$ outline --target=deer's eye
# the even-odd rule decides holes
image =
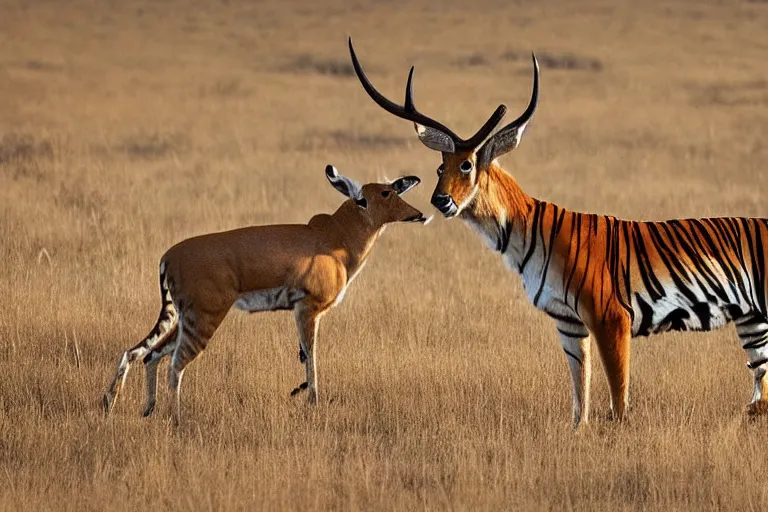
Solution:
[[[473,164],[470,160],[466,160],[462,162],[460,166],[460,170],[465,174],[471,172],[473,168]]]
[[[437,169],[437,175],[440,176],[442,175],[445,169],[445,168],[444,164],[441,164]]]
[[[385,190],[381,192],[381,195],[386,198],[387,197],[390,195],[390,191],[389,190]]]

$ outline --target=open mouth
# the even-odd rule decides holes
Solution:
[[[419,213],[419,214],[405,219],[403,222],[416,222],[427,223],[431,220],[431,216],[430,218],[426,218],[423,214]]]

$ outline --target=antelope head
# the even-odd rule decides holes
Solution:
[[[420,183],[420,179],[415,176],[403,176],[390,183],[372,183],[361,185],[353,179],[341,175],[334,166],[328,165],[325,170],[326,176],[332,186],[338,191],[352,200],[368,220],[371,225],[377,228],[393,222],[417,222],[426,223],[428,219],[418,210],[404,200],[400,196]]]
[[[355,71],[364,89],[377,104],[393,115],[413,122],[419,139],[426,147],[442,153],[442,162],[437,171],[439,179],[430,202],[447,218],[455,217],[472,203],[478,191],[478,178],[486,172],[495,160],[518,146],[524,132],[536,109],[538,98],[539,69],[536,57],[532,55],[534,71],[532,95],[526,110],[516,119],[491,135],[506,114],[507,108],[503,104],[498,107],[480,129],[470,138],[462,139],[446,126],[421,113],[416,109],[413,98],[413,82],[414,66],[410,70],[407,81],[404,106],[399,105],[384,97],[370,82],[357,58],[350,37],[349,49]]]

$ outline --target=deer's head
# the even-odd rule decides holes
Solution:
[[[420,183],[420,179],[415,176],[403,176],[389,183],[370,183],[362,186],[354,180],[340,174],[334,166],[328,165],[325,171],[326,176],[332,186],[338,191],[349,198],[374,227],[380,227],[386,224],[396,222],[418,222],[425,223],[428,219],[418,210],[404,200],[400,196]]]
[[[363,87],[371,98],[381,107],[396,116],[413,122],[419,139],[426,147],[442,153],[442,162],[437,171],[439,178],[430,202],[446,217],[453,217],[457,215],[473,201],[478,191],[478,178],[482,172],[486,172],[493,161],[517,147],[525,130],[535,111],[538,99],[539,69],[535,56],[532,56],[534,70],[532,95],[527,108],[521,116],[491,135],[506,114],[507,109],[505,105],[500,105],[480,129],[470,138],[462,139],[446,126],[419,112],[414,105],[413,94],[413,78],[414,68],[411,67],[407,81],[404,106],[399,105],[386,98],[371,84],[357,58],[350,37],[349,49],[355,71]]]

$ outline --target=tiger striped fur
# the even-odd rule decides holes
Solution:
[[[462,139],[444,125],[418,112],[413,101],[413,67],[409,75],[404,106],[388,100],[371,84],[358,61],[350,40],[349,47],[354,69],[368,95],[386,111],[413,122],[420,140],[429,148],[441,152],[443,161],[438,170],[439,178],[430,202],[448,218],[459,217],[476,230],[491,248],[499,252],[508,267],[520,274],[529,300],[553,319],[571,373],[573,388],[573,420],[576,425],[587,422],[589,411],[591,339],[595,340],[609,384],[612,417],[623,420],[627,409],[631,338],[672,330],[711,330],[733,321],[754,378],[754,392],[748,411],[752,413],[767,411],[766,374],[768,367],[768,326],[766,249],[768,245],[768,220],[737,218],[694,219],[647,222],[622,220],[609,216],[571,212],[559,206],[529,197],[499,165],[498,158],[516,148],[538,105],[539,68],[534,55],[533,92],[524,114],[491,135],[507,109],[501,104],[474,137]]]
[[[611,408],[616,418],[623,419],[627,405],[631,338],[669,331],[709,331],[733,321],[754,378],[754,391],[749,411],[755,413],[766,409],[766,372],[768,365],[768,300],[766,253],[768,242],[768,219],[712,218],[644,222],[624,220],[609,216],[572,212],[550,202],[539,201],[525,194],[515,181],[495,163],[477,175],[475,199],[458,215],[478,231],[493,249],[499,252],[507,266],[521,275],[525,290],[532,304],[553,319],[571,371],[574,391],[573,418],[576,423],[588,420],[590,335],[596,342],[610,386]]]

